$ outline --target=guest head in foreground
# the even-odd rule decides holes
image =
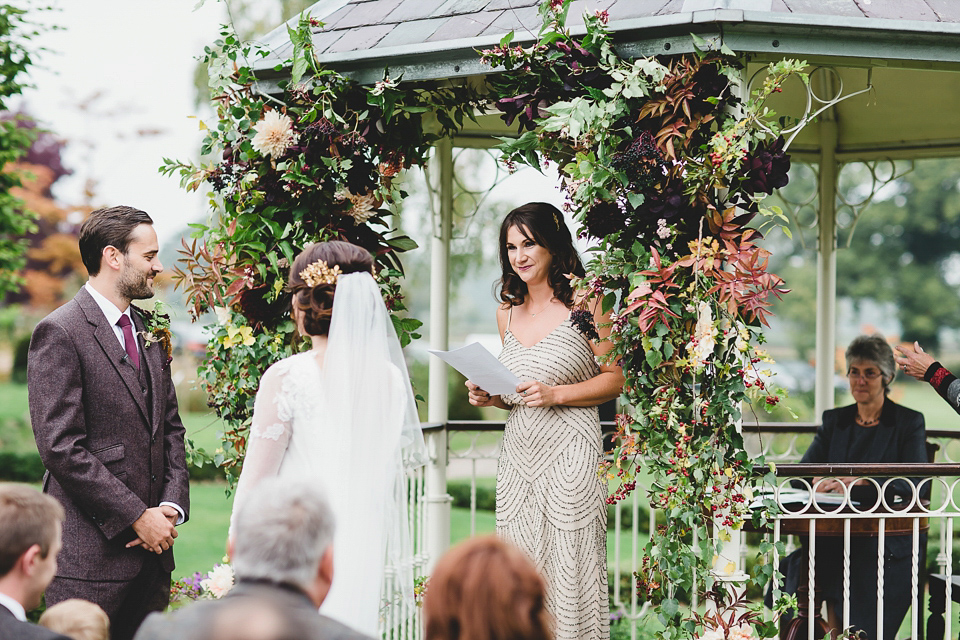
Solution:
[[[545,584],[530,559],[518,549],[494,536],[483,536],[467,540],[446,553],[438,563],[431,577],[425,601],[426,640],[549,640],[553,637],[550,620],[545,607]]]
[[[68,636],[74,640],[109,640],[109,618],[104,610],[94,603],[79,599],[68,599],[46,609],[39,619],[38,624],[46,628]]]
[[[154,614],[148,617],[137,633],[135,640],[322,640],[371,640],[362,634],[318,612],[330,589],[333,578],[333,553],[334,515],[326,498],[316,483],[271,477],[263,479],[251,488],[235,514],[229,549],[237,583],[220,599],[196,601],[168,614]]]
[[[61,547],[61,526],[64,516],[63,508],[56,500],[26,485],[2,483],[0,487],[0,577],[0,638],[9,639],[29,638],[33,639],[60,638],[64,637],[35,627],[26,621],[26,612],[38,606],[44,592],[56,573],[57,557]]]
[[[304,482],[291,482],[269,477],[254,488],[237,513],[232,540],[231,559],[238,581],[251,580],[293,585],[304,591],[317,606],[323,602],[333,580],[333,556],[334,516],[326,497],[315,485]]]

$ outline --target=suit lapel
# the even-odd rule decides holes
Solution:
[[[125,360],[126,353],[112,328],[107,322],[105,317],[97,304],[85,289],[82,287],[75,298],[80,306],[90,324],[94,325],[93,334],[109,361],[125,384],[148,425],[150,421],[145,400],[140,384],[136,368]]]
[[[150,419],[151,433],[155,432],[159,423],[158,418],[161,414],[161,405],[162,399],[159,391],[162,386],[161,374],[165,361],[165,354],[160,344],[154,344],[148,347],[143,335],[147,329],[142,316],[143,312],[139,308],[133,307],[136,311],[132,315],[136,316],[134,323],[137,330],[137,338],[141,355],[141,363],[145,368],[145,378],[148,382],[152,404],[152,410]]]

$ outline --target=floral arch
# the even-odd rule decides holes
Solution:
[[[209,185],[213,222],[195,227],[192,242],[185,242],[177,275],[195,315],[215,309],[220,319],[200,372],[212,405],[228,426],[223,448],[212,461],[234,475],[242,458],[259,375],[270,363],[303,347],[288,316],[284,287],[287,268],[302,245],[336,237],[367,247],[376,257],[378,277],[403,343],[417,337],[418,321],[403,315],[400,255],[416,245],[390,228],[389,207],[405,197],[396,176],[405,169],[426,164],[431,147],[461,130],[478,113],[496,110],[519,131],[501,145],[506,163],[556,164],[563,178],[567,204],[584,232],[598,241],[579,286],[590,290],[614,316],[611,356],[622,364],[626,378],[617,425],[617,444],[605,469],[615,503],[634,490],[637,472],[653,475],[652,503],[666,512],[666,523],[652,533],[636,583],[641,595],[653,602],[670,638],[702,633],[705,620],[684,617],[678,599],[695,591],[724,591],[713,561],[723,544],[723,531],[738,530],[749,517],[748,477],[757,473],[757,460],[747,459],[739,427],[743,401],[779,402],[756,373],[764,355],[758,349],[771,298],[786,292],[779,277],[766,271],[767,253],[756,244],[761,233],[780,224],[783,215],[760,204],[764,197],[786,182],[789,163],[778,121],[767,103],[791,74],[804,79],[802,61],[772,63],[763,82],[749,90],[734,52],[696,40],[694,53],[658,59],[621,57],[613,44],[605,11],[585,17],[585,35],[574,38],[564,26],[569,2],[542,4],[543,27],[534,46],[519,47],[508,38],[480,55],[497,73],[483,86],[407,82],[389,77],[366,87],[316,63],[308,16],[292,31],[291,81],[274,95],[260,93],[247,60],[259,53],[227,30],[207,55],[218,122],[206,130],[203,165],[168,161],[163,170],[179,174],[187,190]],[[764,584],[773,573],[770,564],[760,564],[755,580]],[[712,528],[721,535],[691,537],[691,531]],[[759,624],[759,617],[746,612],[742,621]]]

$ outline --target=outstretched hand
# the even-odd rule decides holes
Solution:
[[[917,379],[922,381],[927,370],[936,361],[933,357],[923,351],[918,342],[915,342],[912,348],[908,345],[902,345],[895,347],[895,359],[897,363],[906,374]]]
[[[154,507],[146,509],[142,515],[133,523],[132,528],[138,537],[125,545],[127,549],[136,546],[140,546],[149,551],[160,554],[173,546],[174,540],[178,535],[174,525],[177,520],[178,512],[171,507],[165,505],[161,507]]]

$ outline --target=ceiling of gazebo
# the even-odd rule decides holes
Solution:
[[[809,61],[813,67],[833,67],[837,73],[815,72],[812,85],[820,98],[835,95],[842,81],[844,95],[872,86],[872,90],[837,104],[830,115],[837,121],[836,153],[840,161],[885,157],[918,157],[960,154],[960,3],[956,0],[574,0],[568,23],[574,33],[582,32],[582,15],[585,10],[607,9],[621,55],[640,56],[689,52],[692,47],[691,33],[723,42],[748,60],[748,78],[772,60],[791,56]],[[394,78],[402,73],[405,80],[462,80],[491,72],[480,63],[476,50],[494,45],[507,31],[515,30],[517,42],[532,41],[539,26],[536,0],[323,0],[312,7],[311,14],[327,24],[313,36],[320,62],[366,83],[381,79],[386,68]],[[261,62],[259,75],[269,84],[282,78],[269,70],[290,53],[285,26],[268,34],[263,41],[276,55]],[[823,137],[817,121],[809,124],[793,143],[792,153],[812,159],[818,155]],[[781,95],[775,110],[782,115],[803,116],[807,95],[799,81]],[[484,144],[483,137],[508,133],[499,120],[495,116],[481,118],[481,126],[464,132],[463,144]]]

